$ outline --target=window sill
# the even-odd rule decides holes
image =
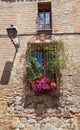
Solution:
[[[52,33],[52,29],[48,29],[50,30],[37,30],[38,33]]]

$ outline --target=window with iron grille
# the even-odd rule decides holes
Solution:
[[[28,43],[27,54],[26,60],[27,60],[26,64],[27,72],[27,79],[28,83],[27,86],[31,86],[30,87],[36,95],[41,94],[42,94],[46,93],[50,95],[54,95],[58,94],[59,90],[58,85],[59,87],[59,80],[58,76],[59,72],[58,63],[55,59],[57,59],[56,54],[54,53],[58,52],[56,50],[57,48],[56,47],[57,43],[55,41],[53,45],[53,42],[49,43],[50,44],[46,43]]]
[[[51,19],[51,3],[50,2],[44,3],[46,2],[40,2],[42,3],[38,3],[38,31],[42,31],[40,32],[45,31],[51,31],[52,30]]]

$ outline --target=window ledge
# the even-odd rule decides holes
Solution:
[[[52,33],[52,29],[47,29],[49,30],[37,30],[38,33]]]

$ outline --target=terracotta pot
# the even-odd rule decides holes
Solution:
[[[36,87],[35,85],[35,81],[33,81],[32,80],[31,85],[34,92]]]

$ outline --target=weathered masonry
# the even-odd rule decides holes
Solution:
[[[79,80],[80,74],[80,0],[50,0],[0,0],[0,130],[21,130],[19,129],[26,130],[46,130],[50,129],[51,130],[55,130],[59,129],[60,130],[79,130],[80,128],[79,123],[80,125],[80,78]],[[23,82],[25,69],[24,68],[24,62],[23,54],[26,53],[29,44],[35,45],[40,42],[40,45],[45,44],[50,45],[51,41],[63,41],[66,49],[66,54],[68,58],[66,58],[67,62],[65,69],[61,69],[61,76],[59,90],[60,88],[60,93],[59,97],[56,97],[44,94],[36,96],[34,95],[30,96],[30,95],[26,96],[28,91],[25,82]],[[42,46],[40,51],[36,50],[36,54],[39,58],[39,60],[37,56],[37,61],[41,64],[39,65],[48,66],[45,63],[45,53],[43,50],[41,55]],[[16,35],[10,34],[13,36],[9,36],[6,29],[11,29],[13,26],[16,30]],[[38,39],[41,35],[45,35],[48,43],[46,43],[46,40],[43,36],[42,39]],[[46,73],[43,71],[46,74],[50,68],[47,66]],[[39,56],[42,56],[44,60],[42,61]]]

